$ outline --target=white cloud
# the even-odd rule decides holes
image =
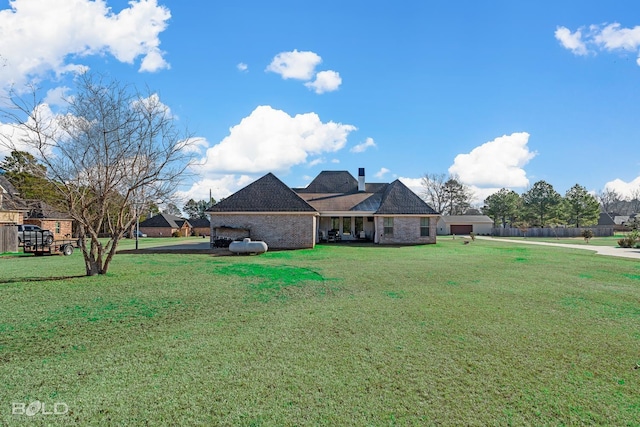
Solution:
[[[68,62],[70,57],[77,59],[91,55],[111,54],[120,62],[131,63],[142,57],[139,71],[153,72],[169,67],[159,47],[160,43],[159,34],[165,30],[171,14],[167,8],[157,4],[157,0],[130,0],[129,6],[115,14],[104,0],[12,0],[9,9],[0,10],[0,52],[7,66],[0,68],[0,80],[5,84],[15,84],[20,86],[32,78],[41,78],[50,73],[57,75],[85,70],[85,65]]]
[[[210,193],[213,198],[218,201],[231,195],[255,180],[257,178],[246,175],[221,175],[203,179],[193,184],[189,189],[176,192],[176,197],[182,205],[190,199],[199,200],[209,200]]]
[[[620,179],[615,179],[606,183],[604,188],[610,190],[614,190],[620,195],[625,198],[631,198],[635,196],[640,190],[640,176],[639,176],[629,182],[626,182]]]
[[[237,64],[237,69],[242,72],[246,72],[248,69],[248,65],[244,63],[240,62],[242,63]]]
[[[529,133],[521,132],[496,138],[477,147],[467,154],[460,154],[455,157],[454,163],[448,170],[450,174],[457,175],[462,183],[484,187],[525,187],[530,183],[523,168],[537,153],[530,151],[528,145]]]
[[[579,55],[585,55],[589,52],[585,44],[582,40],[582,34],[581,30],[578,30],[573,33],[566,27],[558,27],[555,32],[555,38],[567,49],[571,50],[574,54]]]
[[[619,51],[636,52],[640,49],[640,26],[636,26],[632,28],[624,28],[618,23],[611,23],[613,24],[591,25],[587,34],[583,38],[582,28],[573,33],[568,29],[564,27],[558,27],[555,34],[557,39],[561,42],[563,46],[578,55],[582,55],[586,54],[590,51],[603,50],[611,52]],[[640,65],[640,56],[637,60],[637,64]]]
[[[201,154],[209,147],[209,143],[205,138],[201,137],[193,137],[182,141],[178,144],[184,153],[194,153]]]
[[[294,50],[290,52],[282,52],[276,55],[266,70],[279,74],[284,79],[311,80],[315,72],[315,69],[322,61],[321,57],[315,53],[310,51],[301,51]]]
[[[324,158],[320,157],[321,158],[317,158],[309,162],[308,166],[311,167],[316,166],[318,165],[326,162]]]
[[[201,173],[246,173],[287,172],[290,167],[307,162],[307,156],[339,151],[345,146],[349,133],[356,130],[355,126],[331,122],[323,123],[316,113],[299,114],[292,117],[283,111],[267,106],[259,106],[249,116],[242,119],[240,123],[230,129],[229,135],[216,145],[208,149],[203,164],[199,169]]]
[[[620,23],[614,23],[599,29],[595,28],[593,39],[594,42],[600,45],[607,50],[612,51],[617,50],[636,51],[640,45],[640,25],[633,28],[621,28]]]
[[[47,91],[45,98],[43,102],[51,106],[63,106],[67,104],[67,100],[70,98],[69,93],[71,89],[65,86],[61,86]]]
[[[37,157],[39,153],[32,145],[26,142],[37,140],[36,135],[28,128],[34,126],[34,121],[29,117],[26,126],[15,123],[0,123],[0,156],[4,157],[8,155],[14,150],[25,151],[30,153]],[[57,123],[58,116],[53,113],[48,104],[43,103],[37,106],[31,115],[38,117],[42,125],[41,127],[47,131],[53,138],[61,137]],[[47,155],[53,155],[51,151],[53,147],[45,145],[43,149]],[[48,140],[46,144],[53,144],[53,140]]]
[[[379,179],[382,179],[386,174],[390,172],[390,170],[386,168],[382,167],[378,172],[374,174],[375,177]]]
[[[372,147],[376,147],[376,145],[373,139],[373,138],[368,137],[364,142],[357,145],[356,145],[350,149],[350,152],[355,153],[361,153],[365,151],[369,148]]]
[[[421,196],[424,191],[423,189],[422,182],[422,178],[417,178],[399,177],[398,179],[410,189],[419,196]]]
[[[340,160],[336,158],[335,158],[331,160],[331,163],[335,164],[339,164],[340,162]]]
[[[323,71],[317,73],[313,82],[309,82],[305,83],[305,86],[315,91],[315,93],[320,94],[327,92],[331,92],[337,90],[341,84],[342,80],[339,73],[331,70]]]

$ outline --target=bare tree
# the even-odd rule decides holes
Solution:
[[[596,197],[600,205],[602,212],[609,213],[614,211],[619,204],[623,199],[615,190],[605,189],[599,192]]]
[[[116,251],[119,241],[136,220],[136,216],[150,204],[162,200],[172,193],[191,160],[186,148],[189,138],[177,128],[174,117],[155,93],[142,94],[132,87],[100,75],[86,73],[78,76],[75,95],[69,99],[65,110],[55,116],[39,100],[36,88],[31,91],[33,98],[28,101],[14,93],[10,94],[10,107],[3,112],[17,131],[12,135],[4,135],[3,142],[11,147],[27,147],[46,168],[48,178],[55,186],[69,213],[77,223],[87,275],[105,274]],[[108,239],[106,243],[100,240],[99,232],[108,228]]]
[[[470,208],[473,197],[473,193],[467,185],[461,183],[459,179],[456,175],[436,174],[425,174],[422,179],[423,195],[424,200],[433,208],[438,212],[449,215],[458,215],[463,214]]]
[[[629,208],[630,214],[636,214],[640,212],[640,187],[632,190],[628,199],[629,204]]]
[[[423,198],[432,208],[438,212],[443,212],[446,206],[448,198],[446,192],[445,184],[447,181],[447,174],[433,174],[425,174],[422,179],[421,183],[423,188]]]

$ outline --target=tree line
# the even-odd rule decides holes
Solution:
[[[563,225],[575,227],[583,227],[597,224],[601,210],[605,211],[604,202],[611,199],[612,191],[606,191],[597,196],[592,195],[583,186],[576,184],[567,191],[563,196],[554,189],[552,185],[543,180],[534,183],[532,187],[521,194],[507,188],[503,188],[485,199],[481,209],[472,208],[473,193],[468,185],[462,184],[457,176],[448,176],[444,174],[427,174],[422,178],[423,197],[435,210],[445,215],[458,215],[480,212],[492,218],[496,226],[509,227],[541,227]]]

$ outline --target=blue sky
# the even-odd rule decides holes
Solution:
[[[107,73],[124,82],[152,88],[196,138],[202,164],[179,192],[183,198],[207,199],[210,189],[217,200],[271,171],[292,187],[304,186],[322,170],[348,170],[355,176],[359,167],[365,167],[368,182],[389,182],[398,177],[419,193],[419,179],[426,173],[454,173],[475,190],[478,201],[505,186],[521,193],[539,179],[549,182],[562,194],[577,183],[596,193],[607,187],[629,196],[640,189],[640,107],[637,101],[640,84],[640,5],[635,1],[400,1],[326,1],[313,3],[298,1],[160,1],[18,0],[0,2],[0,54],[6,63],[0,72],[2,88],[36,79],[50,92],[49,101],[55,106],[56,93],[68,93],[74,71],[84,67]]]

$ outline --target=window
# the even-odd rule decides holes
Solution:
[[[423,237],[429,237],[430,235],[430,218],[426,217],[421,217],[420,220],[420,236]]]
[[[55,225],[55,233],[59,234],[61,231],[61,224],[60,222],[56,222]]]
[[[384,235],[393,235],[393,217],[384,217],[383,220],[384,231]]]

